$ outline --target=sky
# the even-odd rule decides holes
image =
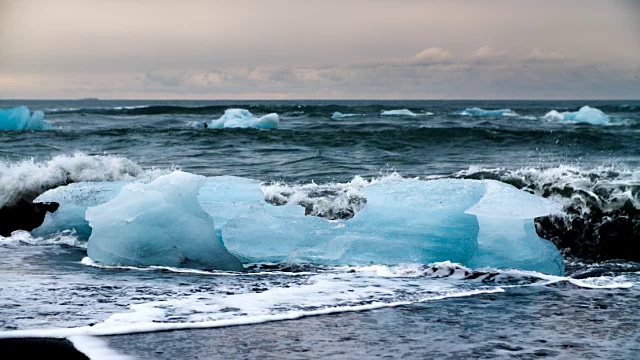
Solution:
[[[105,99],[640,99],[640,1],[545,0],[533,1],[315,0],[170,0],[0,0],[0,99],[68,99],[90,97]]]

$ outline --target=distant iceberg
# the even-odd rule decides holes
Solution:
[[[386,110],[381,112],[381,115],[386,116],[417,116],[417,114],[407,109],[400,109],[396,110]]]
[[[569,123],[586,123],[596,125],[605,125],[610,123],[610,117],[598,109],[587,106],[583,106],[577,112],[560,112],[553,110],[547,113],[544,118],[550,121],[564,122]]]
[[[334,112],[332,116],[333,119],[348,118],[353,117],[362,116],[362,114],[353,114],[349,113],[345,114],[338,112]]]
[[[245,128],[268,129],[277,129],[279,126],[279,114],[273,113],[260,117],[256,117],[249,111],[245,109],[226,109],[224,115],[219,118],[219,119],[208,122],[195,122],[190,125],[194,127],[205,128]]]
[[[41,111],[36,111],[31,114],[27,106],[20,106],[18,107],[10,108],[6,110],[0,110],[0,130],[41,130],[53,128],[53,125],[44,121],[44,113]]]
[[[517,116],[517,114],[510,109],[484,110],[486,109],[475,107],[473,108],[468,108],[461,112],[460,115],[471,116],[484,116],[488,117],[509,116]]]

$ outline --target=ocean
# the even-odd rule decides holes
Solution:
[[[548,274],[523,266],[475,267],[455,262],[458,255],[433,261],[381,261],[375,250],[353,248],[348,261],[321,261],[296,247],[287,255],[259,258],[228,242],[230,252],[240,258],[244,271],[222,271],[200,266],[106,264],[88,256],[86,236],[73,223],[57,232],[17,231],[0,238],[0,342],[18,339],[66,339],[92,359],[111,358],[171,359],[182,358],[367,358],[372,357],[436,359],[484,358],[633,359],[640,357],[640,101],[349,101],[345,100],[229,101],[85,100],[0,100],[0,110],[22,105],[43,113],[52,130],[0,131],[0,205],[8,208],[21,199],[30,201],[49,190],[70,184],[148,183],[164,176],[181,172],[203,176],[206,182],[230,175],[230,189],[248,182],[261,190],[260,206],[276,209],[299,206],[303,220],[285,221],[286,235],[304,242],[316,234],[295,227],[309,219],[348,228],[368,206],[386,206],[379,220],[422,217],[418,200],[389,205],[385,184],[464,183],[498,181],[557,204],[559,213],[535,217],[536,234],[554,243],[562,257],[564,273]],[[255,116],[254,127],[218,127],[216,121],[230,109],[245,109]],[[404,254],[403,239],[381,235],[385,251]],[[468,199],[458,193],[444,194],[443,214]],[[382,189],[381,202],[366,196],[368,188]],[[220,213],[238,211],[239,217],[250,209],[234,205]],[[271,227],[257,218],[248,218],[253,227]],[[255,244],[281,240],[260,237]],[[216,232],[224,243],[226,229]]]

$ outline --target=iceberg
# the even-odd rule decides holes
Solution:
[[[563,261],[556,246],[536,234],[533,218],[559,212],[562,208],[552,201],[521,191],[510,185],[492,180],[440,179],[426,181],[399,178],[367,184],[360,190],[367,204],[349,220],[330,220],[314,216],[306,216],[302,206],[292,204],[275,206],[265,202],[260,181],[233,176],[203,177],[177,171],[148,183],[105,182],[72,184],[45,192],[36,200],[58,202],[61,206],[56,213],[47,215],[41,227],[33,231],[38,236],[72,228],[83,238],[89,237],[88,254],[92,259],[107,264],[180,266],[238,271],[242,269],[241,262],[302,262],[326,265],[350,265],[418,263],[426,264],[447,260],[475,268],[515,268],[559,275],[563,274]]]
[[[42,224],[31,232],[33,236],[44,237],[67,230],[75,230],[78,238],[84,240],[88,239],[91,234],[91,228],[85,217],[86,210],[90,207],[102,204],[110,200],[116,196],[126,183],[118,181],[119,182],[91,182],[75,183],[51,189],[40,195],[34,201],[35,203],[50,202],[54,202],[59,204],[58,210],[52,213],[47,213]]]
[[[256,202],[238,217],[230,220],[222,227],[221,235],[230,251],[244,261],[301,262],[335,265],[422,263],[425,264],[448,260],[473,267],[517,268],[559,275],[563,274],[563,263],[559,252],[552,243],[537,236],[533,224],[533,218],[559,211],[559,207],[553,202],[521,191],[510,185],[488,180],[443,179],[427,181],[405,179],[397,182],[384,182],[368,186],[363,189],[367,205],[350,220],[334,221],[290,213],[276,214]]]
[[[381,115],[386,116],[417,116],[417,114],[407,109],[400,109],[396,110],[386,110],[381,112]]]
[[[517,114],[510,109],[487,110],[477,107],[472,108],[468,108],[461,112],[460,115],[471,116],[484,116],[488,117],[509,116],[517,116]]]
[[[0,109],[0,130],[40,130],[53,128],[53,125],[44,121],[44,113],[41,111],[36,111],[31,114],[27,106],[20,106],[18,107],[11,108],[4,110]]]
[[[208,123],[197,123],[191,126],[214,128],[246,128],[269,129],[277,129],[279,126],[279,114],[273,113],[260,117],[255,117],[252,113],[245,109],[227,109],[222,117],[216,120],[213,120]]]
[[[577,112],[560,112],[553,110],[547,113],[544,117],[545,120],[553,121],[571,123],[586,123],[596,125],[605,125],[610,123],[610,117],[598,109],[587,106],[583,106]]]
[[[354,114],[348,113],[346,114],[338,112],[334,112],[332,116],[333,119],[347,118],[361,116],[364,114]]]
[[[213,220],[202,208],[198,202],[197,195],[207,178],[179,171],[161,176],[147,184],[135,183],[124,185],[118,195],[106,203],[86,209],[86,219],[93,230],[88,242],[87,254],[90,258],[103,264],[114,265],[147,266],[155,265],[236,271],[242,271],[243,267],[239,260],[229,253],[216,234]]]

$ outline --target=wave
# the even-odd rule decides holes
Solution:
[[[3,220],[0,224],[0,235],[7,236],[14,230],[22,229],[29,230],[40,226],[47,212],[52,212],[58,209],[58,203],[32,203],[35,198],[46,191],[64,185],[77,182],[111,181],[128,180],[144,177],[154,177],[160,175],[162,171],[151,170],[145,171],[134,162],[123,157],[111,156],[92,156],[80,153],[72,155],[62,155],[56,156],[47,161],[36,161],[32,159],[19,162],[8,162],[0,161],[0,215]]]

